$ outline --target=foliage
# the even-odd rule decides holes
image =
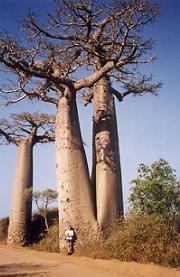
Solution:
[[[31,228],[31,243],[38,242],[41,238],[42,240],[42,238],[46,232],[46,228],[45,224],[44,219],[40,214],[35,212],[32,217]]]
[[[140,214],[130,214],[123,224],[118,225],[114,230],[111,235],[105,246],[106,251],[111,257],[126,261],[151,262],[161,264],[163,265],[178,266],[180,265],[180,246],[179,235],[176,231],[175,224],[173,229],[170,230],[168,226],[164,220],[160,217],[156,215],[149,215],[138,213]]]
[[[8,217],[0,219],[0,240],[1,244],[2,242],[6,242],[7,238],[8,228],[9,222],[9,218]]]
[[[168,226],[164,220],[160,217],[156,215],[150,215],[138,213],[132,213],[122,222],[118,223],[112,230],[109,239],[105,241],[102,240],[94,242],[87,242],[86,246],[81,250],[80,254],[96,258],[110,259],[114,258],[123,261],[133,261],[147,263],[151,263],[151,262],[162,265],[176,267],[180,266],[180,234],[176,232],[175,224],[173,229],[170,230]]]
[[[33,244],[37,243],[44,238],[44,237],[46,233],[46,228],[44,220],[44,218],[40,215],[36,213],[34,213],[32,217],[31,228],[31,241]],[[7,239],[8,230],[9,222],[9,217],[4,218],[0,219],[0,243],[6,243]],[[47,219],[48,217],[48,223],[50,228],[54,228],[58,221],[58,210],[53,208],[50,210],[48,210]],[[58,235],[55,236],[54,240],[58,240]],[[50,234],[52,233],[51,231]]]
[[[133,185],[131,194],[129,200],[133,209],[144,213],[151,214],[157,214],[170,221],[174,220],[178,216],[180,215],[180,181],[176,178],[175,170],[171,168],[167,161],[160,159],[149,166],[142,164],[140,164],[138,171],[139,176],[131,181]]]
[[[177,267],[180,266],[180,235],[177,231],[175,224],[173,226],[170,230],[165,220],[157,215],[150,215],[139,213],[131,213],[122,221],[117,223],[117,225],[113,227],[107,240],[103,240],[87,241],[75,251],[76,255],[86,256],[94,258],[109,259],[115,258],[124,261],[134,261],[138,262],[159,264],[165,266]],[[59,252],[58,243],[58,225],[56,221],[50,229],[49,233],[44,234],[32,247],[37,250],[53,252]]]
[[[44,233],[39,240],[35,241],[32,245],[32,248],[36,250],[42,251],[53,252],[59,252],[59,239],[58,241],[59,233],[59,224],[57,221],[49,228],[49,232],[48,233]]]
[[[44,218],[45,226],[46,226],[46,230],[49,231],[48,219],[49,205],[53,203],[57,200],[57,192],[54,190],[47,188],[47,189],[41,192],[42,191],[37,191],[33,192],[33,199],[35,202],[38,209],[39,214]]]

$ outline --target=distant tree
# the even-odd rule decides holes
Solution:
[[[56,191],[49,188],[45,189],[47,190],[39,191],[34,191],[33,194],[33,200],[36,204],[39,214],[44,218],[45,226],[46,226],[46,230],[47,232],[49,231],[48,218],[49,205],[57,201],[57,196],[58,196]]]
[[[17,146],[17,154],[16,169],[14,178],[13,187],[11,209],[7,240],[9,244],[16,244],[20,246],[24,246],[30,242],[31,228],[32,202],[33,173],[33,148],[35,144],[40,143],[45,143],[49,142],[54,141],[54,116],[41,113],[36,113],[32,114],[28,113],[23,113],[19,114],[12,114],[10,120],[6,120],[4,119],[0,120],[0,144],[13,144]]]
[[[161,216],[165,219],[170,222],[174,221],[175,218],[180,215],[180,180],[177,179],[176,174],[174,169],[172,169],[168,162],[163,159],[159,159],[161,160],[155,161],[150,167],[144,164],[140,164],[138,170],[138,177],[132,180],[133,187],[131,189],[131,194],[129,200],[133,209],[148,214],[156,214]]]

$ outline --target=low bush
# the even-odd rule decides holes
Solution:
[[[9,217],[4,218],[0,219],[0,241],[1,243],[5,243],[7,239],[8,228],[9,222]]]
[[[54,225],[50,227],[49,232],[45,233],[41,233],[41,235],[37,241],[32,244],[32,248],[39,251],[55,252],[59,252],[59,245],[58,241],[59,233],[59,226],[58,222],[54,223]]]
[[[176,230],[176,225],[172,226],[167,225],[165,221],[158,216],[153,215],[137,214],[130,214],[127,218],[123,223],[117,225],[112,232],[108,240],[104,243],[104,248],[108,256],[112,258],[116,258],[125,261],[151,262],[167,266],[180,266],[180,234],[178,234]]]
[[[110,259],[114,258],[123,261],[133,261],[145,263],[154,263],[166,266],[176,267],[180,266],[180,234],[176,225],[174,224],[169,225],[159,216],[136,213],[127,215],[127,218],[118,223],[110,232],[109,238],[105,240],[87,241],[75,251],[76,255],[81,255],[88,256],[93,258]],[[52,211],[49,215],[51,219],[49,232],[45,232],[45,226],[42,218],[37,215],[33,216],[32,230],[33,235],[32,248],[36,250],[52,252],[59,252],[58,238],[59,234],[58,227],[58,219],[56,211]],[[0,219],[0,241],[5,243],[7,236],[8,222],[8,218]]]
[[[32,243],[37,242],[47,233],[46,227],[44,219],[44,217],[38,213],[34,213],[32,218],[32,222],[31,229],[32,227],[31,234],[31,239]],[[51,227],[55,225],[58,219],[58,210],[56,209],[49,209],[47,214],[47,218],[49,227]]]
[[[145,263],[154,263],[166,266],[176,267],[180,266],[180,236],[177,232],[176,226],[168,226],[164,220],[158,216],[151,215],[135,214],[130,214],[125,220],[120,222],[111,230],[111,234],[107,240],[101,240],[94,242],[87,242],[82,249],[79,250],[80,254],[96,258],[109,259],[113,258],[118,259],[122,261],[133,261]]]

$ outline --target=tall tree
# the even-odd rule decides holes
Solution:
[[[31,229],[32,200],[33,174],[33,146],[37,143],[45,143],[49,142],[54,141],[54,117],[46,114],[40,114],[36,113],[32,114],[28,113],[23,113],[19,114],[11,114],[11,120],[0,120],[0,144],[7,144],[11,143],[17,146],[17,155],[16,168],[13,186],[12,200],[8,233],[8,243],[23,246],[30,243]]]
[[[28,95],[24,87],[34,76],[45,80],[42,85],[43,89],[37,97],[45,101],[55,102],[58,108],[56,120],[56,136],[57,170],[59,197],[60,221],[60,233],[69,219],[72,225],[79,230],[83,229],[82,233],[86,234],[89,218],[92,226],[96,224],[93,217],[94,209],[86,160],[79,125],[75,98],[76,92],[82,89],[94,87],[94,155],[94,170],[93,174],[96,178],[97,196],[97,215],[100,227],[104,229],[115,221],[123,211],[121,178],[119,157],[117,127],[113,94],[121,101],[129,94],[139,95],[148,92],[156,94],[161,83],[153,84],[151,76],[141,76],[137,69],[137,65],[147,63],[154,59],[150,52],[153,46],[152,40],[143,39],[142,31],[145,26],[152,22],[158,13],[158,6],[147,0],[122,0],[101,4],[95,1],[81,0],[74,1],[58,0],[55,13],[48,13],[48,21],[44,24],[39,23],[35,13],[30,13],[22,25],[29,36],[28,48],[20,46],[13,37],[6,34],[1,37],[0,56],[0,61],[13,71],[20,76],[22,87],[13,91],[20,92],[20,97],[12,101],[17,101]],[[111,87],[111,83],[114,79],[118,80],[123,88],[120,92]],[[79,78],[74,73],[79,73],[88,68],[85,77]],[[52,89],[55,94],[56,102],[52,99]],[[85,98],[89,101],[92,97],[86,94]],[[83,169],[79,176],[79,168]],[[61,162],[61,155],[65,163]],[[39,61],[42,56],[44,60]],[[29,95],[33,97],[36,93]],[[69,173],[67,178],[68,169]]]
[[[111,92],[111,86],[110,81],[108,77],[104,77],[94,85],[93,97],[94,101],[93,131],[93,158],[92,179],[93,185],[96,189],[97,219],[101,230],[108,228],[114,224],[123,214],[123,199],[122,184],[120,163],[119,150],[118,134],[116,114],[115,107],[114,98]]]
[[[72,54],[65,58],[58,53],[57,62],[49,60],[45,61],[34,61],[35,50],[29,51],[21,49],[16,45],[13,45],[16,49],[16,60],[18,55],[24,55],[23,60],[19,64],[13,65],[15,61],[11,63],[12,59],[6,53],[3,59],[5,64],[11,69],[11,73],[15,72],[17,80],[12,86],[1,90],[2,94],[7,97],[7,104],[16,103],[28,97],[29,99],[37,98],[43,101],[52,103],[56,105],[57,109],[55,125],[56,127],[55,135],[56,141],[56,159],[59,212],[60,247],[64,245],[64,232],[70,223],[75,228],[79,241],[85,240],[89,237],[94,237],[97,233],[97,225],[95,215],[95,210],[92,195],[88,167],[82,140],[76,103],[76,91],[79,88],[74,88],[74,82],[66,77],[69,72],[73,71],[73,59]],[[15,40],[7,37],[5,38],[7,45],[12,45]],[[32,63],[25,61],[29,58],[31,52]],[[21,68],[22,62],[26,64],[25,68]],[[37,80],[37,77],[43,78],[43,81]],[[81,81],[76,87],[82,86]],[[36,89],[34,89],[34,83],[35,81]],[[59,58],[62,58],[60,64]],[[55,54],[54,49],[52,54]],[[18,82],[18,87],[15,86]]]
[[[91,6],[91,16],[88,4],[82,4],[81,0],[76,7],[77,10],[83,9],[81,5],[84,7],[84,11],[89,19],[89,29],[88,38],[89,44],[87,44],[86,49],[91,54],[94,72],[98,72],[106,65],[113,60],[114,64],[114,69],[95,84],[93,94],[86,95],[90,100],[92,95],[94,102],[93,129],[93,153],[94,151],[92,177],[94,185],[96,188],[97,219],[101,229],[104,229],[112,225],[123,213],[123,204],[122,185],[120,163],[118,139],[118,133],[114,98],[114,94],[120,102],[124,97],[130,94],[138,95],[148,92],[156,94],[161,84],[151,84],[151,76],[141,76],[137,69],[138,64],[146,63],[154,59],[149,53],[153,45],[151,40],[144,40],[141,31],[144,26],[153,21],[158,12],[158,6],[150,4],[150,1],[120,1],[105,5],[105,9],[102,7],[96,7],[96,16],[92,17],[93,6]],[[113,79],[118,80],[122,88],[122,92],[115,90],[111,84]],[[97,17],[102,18],[97,23]]]

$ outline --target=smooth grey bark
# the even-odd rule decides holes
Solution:
[[[115,108],[114,98],[111,92],[111,85],[109,79],[106,77],[104,77],[94,85],[94,92],[93,96],[94,102],[93,129],[93,160],[92,179],[93,183],[96,188],[96,197],[97,219],[100,229],[104,230],[108,228],[114,224],[123,214],[123,205],[122,182],[121,174],[120,161],[118,137],[118,132]]]
[[[64,244],[64,233],[69,224],[74,228],[79,242],[82,242],[88,239],[96,237],[97,231],[97,222],[95,216],[95,208],[93,200],[89,175],[87,162],[83,145],[80,128],[75,96],[68,90],[67,94],[59,99],[58,108],[56,119],[56,158],[57,176],[58,196],[59,218],[59,222],[60,248],[62,248]]]
[[[32,141],[29,139],[25,139],[18,143],[16,168],[13,186],[12,203],[10,215],[10,219],[8,231],[8,238],[7,240],[8,244],[12,244],[22,246],[26,245],[30,243],[31,225],[32,203],[32,195],[33,173],[33,153],[32,149],[33,149]]]

